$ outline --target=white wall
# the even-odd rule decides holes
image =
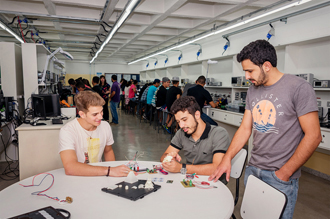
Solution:
[[[315,39],[325,38],[329,39],[330,33],[330,8],[329,6],[324,8],[294,17],[288,19],[287,25],[283,22],[277,22],[273,23],[275,30],[275,36],[270,39],[270,43],[277,48],[279,57],[279,69],[284,70],[284,55],[283,57],[284,50],[283,46]],[[202,44],[202,53],[198,60],[215,59],[228,56],[233,56],[241,51],[240,50],[250,42],[260,39],[265,39],[270,27],[266,25],[235,35],[229,37],[231,45],[222,57],[223,47],[227,41],[222,38],[222,34],[219,34],[196,42]],[[180,48],[184,56],[178,65],[178,59],[177,59],[180,53],[177,51],[170,51],[166,53],[169,57],[169,60],[165,67],[178,66],[198,61],[196,54],[200,46],[193,45],[189,45]],[[164,68],[164,64],[165,56],[157,56],[158,60],[158,64],[155,68],[153,64],[146,68],[145,62],[139,62],[143,71],[153,69]],[[269,19],[280,16],[280,13],[273,16],[263,20],[259,20],[249,25],[257,24]],[[283,15],[289,13],[289,11],[281,13]],[[314,54],[318,56],[323,54]],[[293,8],[290,12],[294,12]],[[233,29],[227,33],[234,31]]]
[[[66,69],[65,69],[67,74],[83,74],[90,75],[88,74],[94,75],[98,72],[105,73],[121,73],[138,74],[141,69],[141,66],[139,65],[116,64],[108,63],[94,63],[90,65],[89,62],[84,62],[66,61],[65,63]]]

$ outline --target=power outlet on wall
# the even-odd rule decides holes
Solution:
[[[327,101],[327,107],[330,107],[330,101]]]

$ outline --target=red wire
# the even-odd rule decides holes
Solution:
[[[22,36],[23,39],[26,44],[26,41],[24,37],[23,31],[21,25],[21,23],[19,19],[19,16],[16,17],[18,17],[18,21],[20,28]]]
[[[35,44],[35,41],[33,37],[33,31],[31,31],[31,37]]]

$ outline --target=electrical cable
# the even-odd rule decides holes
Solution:
[[[103,23],[109,27],[112,28],[112,26],[108,24],[104,21],[102,19],[102,23]]]
[[[13,24],[15,20],[17,17],[16,15],[12,20],[13,21],[7,24],[9,25]]]
[[[42,173],[38,174],[33,177],[32,184],[30,185],[26,185],[18,184],[24,187],[40,186],[44,180],[47,176],[51,176],[52,178],[52,182],[50,186],[46,189],[41,191],[37,191],[30,194],[32,195],[43,196],[51,199],[54,200],[61,202],[66,202],[66,200],[61,200],[57,197],[51,197],[45,194],[41,194],[47,191],[53,186],[55,179],[53,174],[47,173]],[[43,178],[38,185],[35,185],[34,182],[35,178],[40,175],[43,175],[41,174],[45,174],[47,175],[43,177]]]
[[[110,32],[108,31],[107,31],[103,24],[100,24],[103,28],[106,33]]]
[[[21,21],[19,20],[19,16],[17,16],[18,20],[18,23],[20,27],[21,33],[21,35],[25,43],[26,43],[26,41],[24,37],[23,31],[21,25]]]

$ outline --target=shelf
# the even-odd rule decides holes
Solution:
[[[314,88],[315,91],[330,91],[330,88]]]

